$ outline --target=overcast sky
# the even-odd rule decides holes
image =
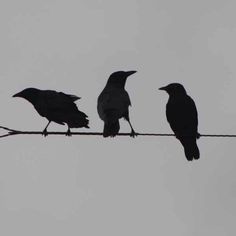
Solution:
[[[136,132],[171,132],[165,116],[165,106],[169,96],[157,89],[172,82],[181,82],[195,101],[199,112],[199,132],[212,134],[225,133],[236,133],[235,119],[236,115],[235,99],[236,77],[236,28],[235,1],[225,0],[118,0],[39,0],[1,0],[0,5],[0,98],[1,114],[0,125],[25,130],[43,130],[47,123],[46,119],[39,116],[31,104],[22,99],[12,98],[13,94],[27,87],[34,87],[42,89],[52,89],[78,95],[83,98],[77,102],[79,108],[89,116],[91,131],[102,131],[103,125],[97,114],[96,106],[97,98],[111,73],[117,70],[136,70],[139,72],[127,80],[126,88],[130,95],[132,104],[130,111],[131,120]],[[202,138],[198,141],[201,157],[199,161],[187,162],[181,144],[173,137],[117,137],[113,139],[98,137],[75,136],[70,138],[62,136],[50,136],[46,138],[39,136],[16,136],[2,139],[0,143],[1,156],[0,161],[0,234],[6,236],[20,235],[29,236],[75,236],[79,235],[88,236],[132,236],[155,235],[170,236],[219,236],[235,234],[236,200],[235,148],[236,139]],[[48,131],[64,131],[67,127],[51,124]],[[130,132],[127,122],[121,121],[121,131]]]

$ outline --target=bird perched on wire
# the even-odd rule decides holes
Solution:
[[[177,139],[179,139],[184,148],[185,154],[188,161],[192,161],[194,159],[199,159],[200,155],[196,140],[199,136],[198,129],[198,117],[197,110],[195,104],[193,100],[186,92],[185,88],[181,84],[177,83],[172,83],[164,87],[158,89],[166,91],[169,95],[169,99],[166,106],[166,113],[167,119]]]
[[[135,132],[131,124],[129,116],[129,107],[131,103],[129,96],[125,88],[125,84],[128,77],[137,71],[118,71],[111,74],[109,78],[105,87],[101,93],[98,98],[97,105],[97,110],[100,117],[104,122],[103,137],[115,137],[118,133],[120,128],[119,119],[123,118],[128,121],[131,129],[130,137],[135,137]]]
[[[71,135],[70,128],[78,128],[82,127],[89,128],[88,124],[89,122],[86,114],[78,110],[77,106],[74,102],[81,98],[74,95],[66,94],[62,92],[58,92],[51,90],[42,90],[34,88],[27,88],[22,91],[12,96],[15,97],[20,97],[25,99],[31,103],[39,114],[43,117],[47,118],[48,123],[43,131],[43,135],[47,137],[47,129],[49,125],[52,121],[62,125],[67,124],[68,128],[66,135],[69,136]]]

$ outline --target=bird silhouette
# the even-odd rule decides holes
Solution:
[[[25,99],[31,103],[39,114],[43,117],[47,118],[48,123],[43,131],[43,135],[47,137],[47,129],[49,125],[52,121],[62,125],[67,124],[68,128],[66,135],[69,136],[71,135],[70,128],[78,128],[82,127],[89,128],[88,123],[87,115],[79,110],[74,102],[81,98],[74,95],[66,94],[62,92],[58,92],[51,90],[42,90],[34,88],[27,88],[22,91],[12,96],[15,97],[20,97]]]
[[[182,85],[178,83],[172,83],[164,87],[158,89],[166,91],[169,95],[169,99],[166,106],[166,116],[171,128],[175,134],[176,138],[179,139],[184,148],[185,154],[188,161],[192,161],[194,159],[199,159],[200,155],[196,140],[199,136],[198,129],[198,116],[196,107],[194,102],[192,98],[188,95],[187,95],[186,91]]]
[[[131,124],[129,116],[129,107],[131,103],[129,96],[125,88],[125,84],[128,77],[137,71],[118,71],[111,74],[109,78],[105,87],[101,93],[98,98],[97,105],[97,110],[100,117],[104,122],[103,137],[115,137],[118,133],[120,128],[119,119],[123,118],[129,123],[131,130],[130,136],[135,138],[135,132]]]

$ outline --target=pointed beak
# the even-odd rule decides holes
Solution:
[[[137,72],[138,71],[127,71],[126,73],[127,77]]]
[[[159,90],[161,90],[166,91],[166,87],[164,86],[165,87],[160,87]]]
[[[11,97],[21,97],[21,93],[20,92],[15,94]]]

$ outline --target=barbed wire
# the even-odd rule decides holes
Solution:
[[[2,126],[0,126],[0,129],[6,130],[7,132],[6,134],[2,135],[0,135],[0,138],[17,135],[43,135],[45,134],[41,131],[23,131],[17,130],[10,128]],[[199,134],[199,138],[202,137],[208,137],[213,138],[211,137],[220,138],[236,138],[236,135],[232,134]],[[164,137],[175,136],[174,134],[162,133],[136,133],[137,136],[157,136]],[[104,134],[101,132],[71,132],[70,134],[71,136],[76,135],[100,136]],[[47,131],[47,135],[68,135],[68,133],[66,132],[49,131],[48,133]],[[130,133],[118,133],[117,136],[130,136]]]

